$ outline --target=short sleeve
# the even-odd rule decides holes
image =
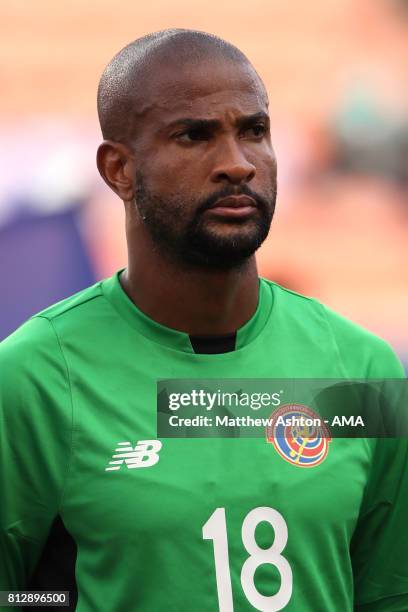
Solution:
[[[50,321],[40,316],[30,320],[0,345],[0,585],[0,590],[24,590],[43,548],[53,520],[57,514],[68,465],[72,425],[72,413],[67,372],[59,344]]]
[[[404,438],[384,439],[371,440],[375,445],[371,474],[366,490],[357,526],[352,539],[351,551],[355,588],[355,612],[406,612],[408,608],[408,455],[408,440]]]

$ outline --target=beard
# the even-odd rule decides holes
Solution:
[[[239,187],[227,186],[207,198],[200,200],[187,200],[178,194],[171,194],[164,199],[155,194],[147,188],[143,174],[139,171],[136,175],[136,188],[135,203],[141,218],[153,242],[163,255],[184,266],[226,270],[243,266],[261,245],[268,235],[275,208],[276,198],[276,179],[272,178],[267,196],[261,196],[245,185]],[[257,207],[255,213],[249,218],[219,219],[210,219],[205,213],[217,200],[231,195],[247,195],[254,199]],[[220,229],[220,224],[229,226],[227,232],[225,227]]]

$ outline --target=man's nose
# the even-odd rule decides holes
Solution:
[[[228,182],[232,184],[238,184],[247,183],[252,180],[256,173],[256,169],[254,165],[249,162],[237,141],[229,138],[228,142],[224,142],[219,151],[217,161],[211,173],[211,180],[216,183],[223,182]]]

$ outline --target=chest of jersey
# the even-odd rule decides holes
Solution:
[[[76,415],[74,453],[63,509],[63,519],[78,545],[77,576],[88,567],[97,568],[98,586],[107,602],[111,596],[108,585],[100,582],[100,577],[116,572],[119,593],[134,593],[135,609],[161,609],[166,592],[170,598],[165,609],[178,610],[189,601],[195,602],[194,610],[264,610],[329,611],[341,600],[344,610],[349,609],[352,580],[349,546],[361,502],[370,462],[369,448],[362,440],[331,440],[326,458],[313,468],[303,468],[286,461],[265,438],[245,439],[212,438],[182,439],[158,439],[156,425],[157,410],[156,378],[194,375],[194,370],[176,362],[164,367],[147,359],[143,364],[113,368],[95,385],[84,369],[77,373],[75,405]],[[258,369],[258,376],[273,375],[269,364]],[[86,610],[86,596],[83,592],[77,610]],[[220,373],[209,368],[206,377]],[[326,575],[324,591],[318,586]],[[122,600],[116,591],[115,607]],[[327,580],[327,568],[332,568],[333,574]]]

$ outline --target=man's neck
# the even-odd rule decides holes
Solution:
[[[220,335],[234,332],[248,321],[256,311],[258,300],[259,282],[255,258],[251,257],[241,268],[229,270],[184,269],[160,257],[156,251],[150,254],[148,261],[130,259],[128,267],[121,276],[121,284],[126,293],[139,309],[152,319],[165,326],[182,331],[191,335]]]

